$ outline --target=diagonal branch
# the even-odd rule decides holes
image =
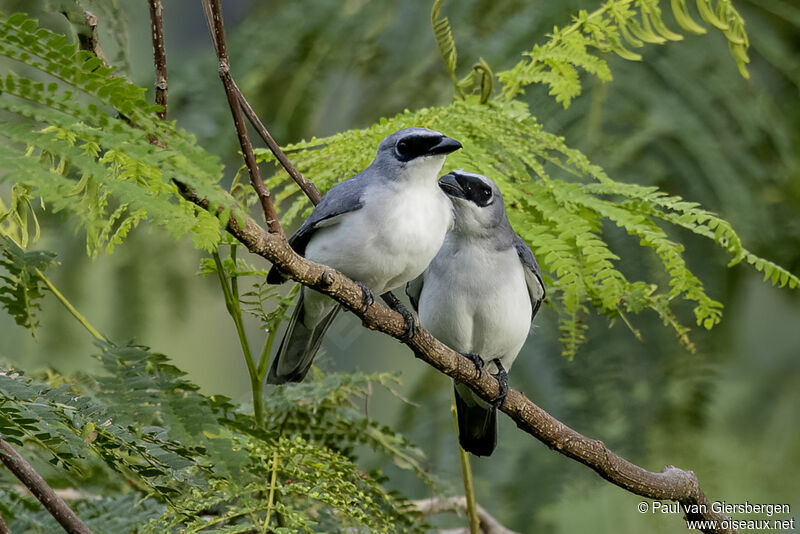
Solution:
[[[0,534],[11,534],[9,529],[7,525],[2,516],[1,514],[0,517]]]
[[[91,530],[83,523],[66,503],[53,490],[28,462],[13,449],[9,443],[4,440],[0,439],[0,460],[23,484],[33,494],[64,529],[71,534],[92,534]],[[0,532],[3,532],[2,525],[0,525]]]
[[[163,22],[163,6],[161,0],[148,0],[151,22],[151,31],[154,54],[154,63],[156,76],[155,85],[155,102],[164,108],[157,113],[160,119],[165,120],[167,116],[167,76],[166,55],[164,43]]]
[[[365,327],[390,335],[411,348],[415,356],[447,375],[466,384],[486,400],[496,399],[499,393],[497,381],[487,373],[478,374],[471,362],[436,339],[424,328],[418,327],[416,334],[410,340],[405,336],[406,326],[403,316],[378,303],[363,311],[361,289],[355,282],[330,267],[316,263],[299,256],[282,236],[267,232],[251,219],[247,217],[242,226],[232,217],[227,224],[227,230],[252,252],[279,266],[283,274],[296,281],[329,296],[344,306],[361,319]],[[638,495],[652,499],[677,501],[684,506],[686,520],[724,521],[728,516],[714,512],[694,473],[668,465],[660,472],[652,472],[636,465],[610,451],[603,442],[582,435],[558,420],[532,402],[520,391],[510,389],[500,409],[514,421],[519,428],[533,436],[552,449],[589,467],[611,483]],[[209,202],[183,186],[180,191],[186,199],[208,210]],[[703,532],[719,534],[737,532],[723,527],[710,527]]]
[[[255,189],[263,210],[266,222],[270,232],[283,236],[283,231],[271,199],[271,194],[264,183],[247,130],[243,112],[237,95],[238,91],[231,75],[222,15],[221,0],[203,0],[203,6],[219,62],[219,75],[222,81],[233,117],[240,145],[250,177],[251,185]]]

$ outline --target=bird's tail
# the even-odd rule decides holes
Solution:
[[[304,299],[303,292],[300,292],[300,297],[283,338],[271,365],[267,378],[267,384],[282,384],[288,382],[301,382],[308,372],[315,356],[321,344],[324,334],[333,322],[341,306],[338,304],[311,329],[307,328],[304,323]]]
[[[465,385],[454,382],[455,398],[458,424],[459,442],[464,450],[478,456],[490,456],[495,449],[497,441],[497,423],[496,408],[480,399]]]

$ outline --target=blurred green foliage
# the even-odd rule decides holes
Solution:
[[[545,309],[514,369],[511,383],[572,427],[602,440],[630,459],[655,470],[670,462],[696,471],[710,497],[731,502],[788,502],[797,511],[799,451],[800,304],[796,296],[758,285],[744,268],[723,269],[725,258],[684,230],[668,229],[669,236],[686,243],[686,264],[706,283],[708,294],[728,308],[727,318],[711,333],[697,336],[698,355],[688,355],[651,315],[631,319],[644,340],[638,344],[623,325],[589,316],[588,343],[571,363],[559,357],[556,316]],[[751,44],[750,80],[742,80],[722,35],[687,37],[683,44],[643,48],[641,63],[607,57],[613,82],[582,77],[583,93],[566,110],[541,87],[530,88],[524,98],[547,132],[556,132],[617,180],[656,187],[707,207],[731,222],[753,252],[797,272],[800,268],[800,52],[800,10],[786,0],[744,1],[734,3],[745,21]],[[430,29],[429,3],[306,0],[297,2],[237,3],[229,22],[232,62],[240,86],[278,139],[287,142],[370,125],[379,117],[451,102],[453,89]],[[134,231],[114,255],[89,266],[83,256],[83,242],[60,217],[44,213],[42,247],[59,251],[58,286],[75,296],[80,308],[117,339],[136,338],[157,344],[209,392],[224,389],[243,398],[244,369],[231,367],[236,340],[223,318],[219,296],[203,279],[187,280],[186,273],[196,269],[197,255],[158,236]],[[581,467],[539,446],[505,422],[496,454],[474,465],[479,502],[508,526],[523,532],[684,532],[680,518],[643,516],[634,509],[640,499],[609,486]],[[321,363],[329,368],[402,369],[405,395],[423,407],[399,404],[392,396],[376,393],[369,412],[371,417],[412,438],[428,454],[424,466],[442,480],[446,491],[459,492],[458,465],[449,413],[449,383],[440,375],[419,366],[384,338],[349,332],[356,322],[343,322],[325,344],[331,357]],[[165,8],[170,74],[170,116],[231,167],[238,165],[235,141],[199,9],[194,2],[169,2]],[[596,3],[468,0],[444,7],[458,44],[459,73],[480,57],[497,72],[513,67],[524,50],[580,9],[595,10]],[[38,364],[87,369],[88,345],[55,307],[45,304],[39,345],[31,344],[10,320],[0,324],[0,357],[29,369]],[[151,84],[147,20],[139,6],[84,2],[99,12],[112,60],[142,85]],[[411,472],[388,467],[389,485],[410,496],[425,496],[431,490]],[[38,10],[56,32],[70,29],[51,12],[52,2],[3,2],[2,10]],[[603,233],[618,255],[638,254],[639,244],[611,227]],[[633,280],[647,277],[658,267],[644,255],[639,262],[626,263],[624,274]],[[98,518],[131,503],[123,498],[96,505]],[[360,453],[364,465],[386,466],[386,456]],[[268,462],[271,450],[258,445],[251,454]],[[144,505],[143,515],[162,512]]]

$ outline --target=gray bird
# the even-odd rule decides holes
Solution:
[[[410,128],[395,132],[380,143],[375,159],[365,170],[331,189],[289,241],[294,250],[308,259],[333,267],[360,284],[364,293],[364,308],[372,304],[372,293],[382,294],[419,276],[437,253],[452,222],[452,204],[438,185],[437,178],[447,155],[462,147],[459,142],[439,132],[423,128]],[[303,381],[325,334],[340,309],[340,305],[323,294],[303,287],[292,317],[271,366],[267,380],[272,384]],[[286,278],[274,266],[266,279],[271,283],[282,283]],[[413,316],[402,307],[410,332],[413,336]]]
[[[501,192],[494,182],[482,175],[456,170],[440,178],[440,186],[451,198],[454,208],[454,225],[447,234],[441,249],[422,275],[407,285],[406,291],[419,315],[420,323],[442,342],[472,360],[480,372],[484,365],[499,381],[500,395],[492,404],[486,402],[463,383],[454,382],[460,445],[467,451],[479,456],[488,456],[494,451],[497,439],[496,407],[502,403],[508,390],[507,374],[527,338],[531,324],[546,294],[538,264],[528,245],[514,232],[507,217]]]

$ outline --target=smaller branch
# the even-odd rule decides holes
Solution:
[[[242,109],[237,95],[238,91],[231,75],[224,30],[222,15],[221,0],[203,0],[203,5],[219,62],[219,75],[223,83],[244,158],[249,172],[251,184],[259,198],[270,233],[283,235],[283,231],[271,199],[271,193],[264,184],[247,130]]]
[[[1,514],[0,515],[0,534],[11,534],[11,533]]]
[[[100,45],[97,28],[98,24],[98,17],[91,12],[77,6],[60,11],[75,28],[77,35],[80,49],[89,51],[96,55],[102,61],[105,66],[110,66]]]
[[[161,0],[148,0],[151,22],[151,31],[154,54],[154,61],[156,77],[155,84],[155,102],[164,108],[157,113],[160,119],[165,120],[167,116],[167,78],[166,55],[164,43],[163,24],[163,8]]]
[[[412,505],[416,508],[418,512],[425,516],[448,512],[462,512],[466,510],[467,506],[467,499],[461,496],[447,498],[437,497],[412,501]],[[480,520],[480,530],[482,534],[519,534],[505,527],[481,506],[477,505],[478,516]]]
[[[0,439],[0,459],[5,465],[41,503],[63,528],[70,534],[92,534],[91,530],[82,522],[72,510],[53,490],[25,459],[21,456],[4,440]]]
[[[293,179],[314,205],[318,204],[321,200],[322,196],[314,184],[302,175],[291,162],[271,135],[234,82],[234,87],[237,93],[239,102],[247,118],[266,144],[276,158],[292,179]]]

